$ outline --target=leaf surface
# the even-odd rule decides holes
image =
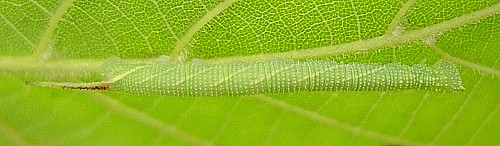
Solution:
[[[287,1],[153,1],[147,2],[118,1],[1,1],[0,7],[0,145],[19,144],[70,145],[175,145],[183,144],[250,145],[367,145],[392,144],[415,145],[499,145],[500,141],[496,135],[500,129],[500,64],[500,0],[470,1],[439,0],[419,1]],[[429,91],[367,92],[312,92],[234,97],[184,97],[140,96],[117,92],[76,91],[25,86],[24,81],[39,80],[70,82],[89,82],[102,80],[100,67],[106,58],[117,56],[130,62],[154,62],[160,55],[165,55],[178,62],[201,59],[208,62],[263,61],[274,58],[311,59],[325,59],[346,62],[367,62],[383,64],[397,62],[408,65],[424,63],[430,65],[441,59],[446,59],[458,65],[466,90],[462,93],[437,93]]]

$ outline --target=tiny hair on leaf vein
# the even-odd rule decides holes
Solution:
[[[427,90],[446,93],[462,92],[466,89],[462,85],[462,80],[459,72],[455,64],[442,60],[431,66],[420,64],[410,66],[397,63],[382,64],[370,63],[341,63],[333,61],[323,61],[315,60],[301,61],[286,59],[278,59],[261,62],[236,62],[225,64],[215,64],[198,61],[184,64],[166,61],[153,64],[131,64],[114,57],[104,63],[103,68],[104,81],[89,83],[67,83],[27,81],[27,85],[59,88],[66,89],[91,90],[103,90],[120,91],[142,95],[196,96],[232,96],[279,93],[326,91],[386,91],[409,90]]]

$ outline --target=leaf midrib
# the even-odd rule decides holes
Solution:
[[[236,60],[253,61],[265,61],[271,56],[282,58],[301,59],[305,59],[327,57],[343,54],[353,53],[363,51],[382,49],[389,47],[414,41],[427,39],[434,36],[465,25],[471,23],[473,23],[486,18],[496,16],[495,14],[500,13],[500,3],[496,4],[474,12],[437,24],[427,27],[407,32],[400,36],[386,35],[369,39],[356,41],[348,43],[307,49],[283,52],[267,54],[262,54],[242,56],[219,58],[206,60],[206,61],[216,63],[228,63]],[[86,72],[99,73],[101,64],[104,62],[104,59],[72,59],[50,60],[41,60],[37,55],[29,57],[0,57],[0,69],[8,71],[19,72],[47,72],[57,70],[63,73],[68,72]],[[123,59],[128,62],[133,63],[152,63],[156,61],[153,57],[149,59]],[[456,62],[454,62],[463,65],[468,62]],[[471,62],[467,63],[472,64],[476,64]],[[490,70],[494,70],[492,67]]]
[[[293,58],[298,59],[323,57],[326,52],[340,50],[342,51],[326,54],[329,56],[354,52],[379,49],[397,44],[402,44],[413,41],[426,39],[434,35],[439,34],[464,25],[498,14],[500,10],[500,3],[499,3],[472,13],[461,16],[451,20],[424,28],[408,32],[400,36],[388,36],[386,35],[366,40],[362,40],[344,44],[309,49],[297,51],[284,52],[275,54],[255,55],[231,57],[227,58],[221,58],[210,60],[212,62],[224,63],[233,60],[248,60],[259,61],[266,60],[268,56],[276,56],[286,58]],[[93,59],[74,59],[52,60],[45,60],[41,63],[39,63],[39,58],[45,50],[41,49],[35,49],[43,51],[35,51],[32,57],[28,58],[24,57],[0,57],[0,69],[11,71],[33,71],[43,69],[47,71],[60,70],[64,72],[72,72],[76,69],[82,69],[86,72],[96,72],[100,70],[100,66],[105,60]],[[365,44],[370,44],[370,41],[377,42],[375,41],[381,41],[386,43],[382,43],[373,47],[369,45],[362,45]],[[136,60],[127,60],[134,63],[144,62],[144,58],[142,61]],[[304,52],[314,52],[314,55],[303,55]],[[43,39],[48,37],[42,37],[41,43],[37,46],[44,46]],[[146,62],[154,62],[153,59],[146,59]],[[403,144],[416,144],[411,142]],[[402,139],[396,139],[398,143]],[[64,64],[60,62],[64,60]],[[474,16],[481,16],[479,17],[472,17]]]

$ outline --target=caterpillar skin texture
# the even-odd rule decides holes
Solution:
[[[250,63],[240,62],[221,65],[200,62],[196,63],[180,64],[168,62],[153,64],[129,64],[118,59],[105,64],[105,78],[110,81],[109,89],[144,95],[200,96],[231,96],[276,93],[285,93],[305,91],[383,91],[415,89],[420,90],[432,90],[438,92],[454,92],[463,90],[461,77],[455,64],[441,60],[433,66],[418,65],[410,66],[394,63],[382,65],[371,63],[351,63],[347,64],[330,61],[309,61],[275,60],[257,63]]]

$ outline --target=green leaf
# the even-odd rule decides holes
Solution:
[[[429,1],[289,1],[149,1],[145,2],[121,1],[0,1],[0,145],[21,144],[48,145],[179,145],[183,144],[250,145],[368,145],[391,144],[414,145],[500,145],[497,134],[500,129],[500,64],[500,0],[470,1],[437,0]],[[272,58],[315,59],[326,59],[344,62],[372,62],[381,64],[399,62],[409,65],[424,63],[430,65],[443,58],[458,65],[463,79],[465,89],[464,93],[437,93],[428,91],[368,92],[312,92],[262,95],[238,97],[186,97],[140,96],[118,92],[65,90],[25,86],[24,81],[94,82],[102,80],[100,67],[106,58],[117,56],[129,62],[152,62],[164,54],[179,62],[200,59],[215,63],[241,60],[262,61]]]

